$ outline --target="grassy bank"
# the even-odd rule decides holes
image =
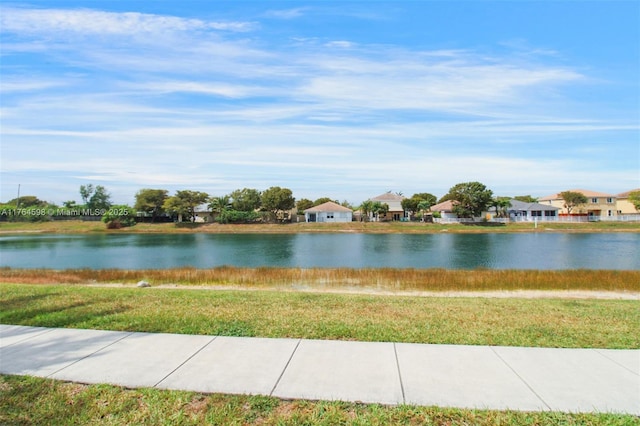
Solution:
[[[293,425],[375,425],[394,424],[417,425],[557,425],[630,425],[638,420],[632,416],[607,414],[577,414],[546,412],[535,413],[503,411],[453,409],[402,405],[395,407],[337,402],[285,401],[274,398],[258,396],[207,395],[193,392],[167,391],[152,389],[137,389],[133,390],[107,385],[87,385],[67,383],[45,379],[16,376],[0,376],[0,423],[15,425],[52,424],[131,425],[199,425],[203,424],[228,425],[232,424]]]
[[[497,299],[379,296],[267,291],[228,291],[84,287],[61,285],[22,285],[2,284],[0,288],[0,323],[38,326],[194,334],[379,341],[456,344],[587,348],[640,348],[640,311],[636,300]]]
[[[164,284],[222,286],[237,286],[241,288],[284,289],[296,290],[303,289],[328,290],[335,289],[402,291],[476,291],[531,290],[584,290],[640,292],[640,271],[580,270],[553,271],[531,270],[492,270],[488,269],[466,270],[372,268],[359,269],[343,268],[254,268],[220,267],[207,269],[186,268],[138,270],[107,269],[103,270],[82,269],[76,270],[22,269],[0,268],[0,282],[9,283],[45,284],[135,283],[145,279],[153,285]]]
[[[77,220],[32,223],[24,222],[0,222],[0,233],[40,232],[45,233],[196,233],[332,233],[346,232],[367,233],[437,233],[442,232],[471,233],[540,232],[640,232],[640,222],[599,222],[577,223],[540,223],[535,229],[533,223],[513,223],[501,226],[464,225],[460,224],[439,224],[400,222],[391,222],[379,223],[375,222],[325,223],[260,224],[232,225],[208,224],[140,223],[133,227],[116,230],[107,230],[103,222],[85,222]]]

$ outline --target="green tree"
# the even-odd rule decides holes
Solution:
[[[207,193],[203,192],[186,190],[177,191],[175,195],[167,198],[162,207],[169,212],[185,217],[192,222],[195,220],[195,208],[200,205],[205,203],[209,197]]]
[[[423,219],[426,214],[431,207],[431,206],[435,204],[436,203],[432,203],[429,201],[420,201],[420,202],[417,207],[419,212],[421,212],[421,215]]]
[[[490,205],[496,209],[496,217],[504,218],[508,216],[508,209],[511,205],[510,197],[496,197]]]
[[[275,220],[286,220],[286,211],[291,210],[295,205],[295,200],[290,189],[274,186],[262,192],[261,201],[262,208],[270,212]]]
[[[298,200],[296,203],[296,207],[298,211],[298,214],[303,214],[305,210],[306,210],[314,206],[314,202],[308,199],[303,198],[303,199]]]
[[[564,206],[567,210],[567,214],[571,214],[572,210],[577,207],[583,204],[587,203],[588,199],[585,195],[579,192],[569,191],[565,191],[560,193],[560,197],[564,200]]]
[[[164,203],[168,196],[168,191],[161,189],[150,189],[146,188],[138,191],[135,196],[136,201],[134,207],[138,211],[143,212],[152,216],[152,223],[160,215],[164,212]]]
[[[413,194],[412,198],[416,198],[430,203],[430,206],[436,204],[437,202],[437,197],[434,195],[430,193],[415,193],[417,194]]]
[[[27,195],[25,196],[21,196],[20,198],[16,198],[9,201],[6,203],[8,204],[20,207],[20,208],[39,207],[44,207],[48,205],[48,203],[37,198],[36,196]]]
[[[373,205],[373,201],[369,200],[363,201],[359,208],[361,212],[361,220],[368,221],[369,219],[369,214],[372,213]]]
[[[418,208],[418,204],[419,204],[421,200],[416,198],[411,197],[413,198],[406,198],[401,201],[401,205],[403,209],[404,210],[409,212],[412,216],[417,212]]]
[[[371,206],[371,212],[374,214],[375,218],[379,220],[380,216],[383,216],[387,214],[389,210],[389,205],[386,203],[382,203],[379,201],[374,201]]]
[[[427,193],[416,193],[410,198],[406,198],[401,201],[401,205],[405,211],[409,211],[412,216],[416,214],[419,210],[427,210],[432,205],[436,204],[436,198],[434,195]],[[422,204],[422,208],[418,207]],[[425,208],[425,204],[429,205]]]
[[[111,197],[104,186],[98,185],[94,187],[92,184],[80,185],[80,194],[83,200],[83,202],[86,208],[92,210],[107,210],[112,205],[111,201]]]
[[[261,206],[261,194],[259,190],[253,189],[245,188],[241,190],[235,190],[230,194],[232,209],[239,211],[253,211],[259,209]]]
[[[640,211],[640,191],[633,191],[629,193],[629,202],[631,202],[634,206],[637,211]]]
[[[538,201],[538,199],[529,195],[520,195],[522,196],[518,196],[512,197],[516,200],[527,203],[537,203]]]
[[[93,194],[87,204],[87,208],[95,210],[106,210],[110,208],[112,204],[111,201],[111,196],[103,186],[97,185]]]
[[[315,206],[317,206],[323,204],[327,202],[338,202],[328,197],[322,197],[317,199],[313,202],[314,207]]]
[[[84,205],[86,206],[88,203],[90,198],[94,191],[94,188],[92,184],[87,184],[89,185],[81,185],[79,191]]]
[[[460,183],[452,187],[449,191],[450,199],[454,201],[453,211],[458,217],[465,218],[472,218],[480,216],[491,204],[493,200],[493,192],[485,187],[485,185],[479,182],[467,182],[465,183]]]
[[[218,197],[214,197],[210,199],[209,207],[213,213],[219,215],[231,208],[231,200],[229,195]]]

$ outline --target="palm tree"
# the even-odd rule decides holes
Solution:
[[[209,203],[209,207],[213,213],[221,214],[227,210],[231,207],[230,197],[227,195],[220,197],[213,197]]]
[[[430,201],[420,201],[417,206],[418,211],[421,212],[422,218],[423,220],[425,215],[425,214],[430,208],[432,204]]]
[[[498,197],[492,201],[492,205],[496,210],[496,217],[503,218],[508,216],[507,210],[511,205],[510,199],[507,197]]]
[[[372,211],[374,203],[370,200],[366,200],[360,205],[361,217],[366,217],[365,221],[369,219],[369,215]]]

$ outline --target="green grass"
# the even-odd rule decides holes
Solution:
[[[0,376],[0,424],[15,425],[190,425],[307,425],[475,425],[605,425],[618,426],[638,424],[637,416],[606,414],[578,414],[551,412],[528,412],[454,409],[403,405],[399,406],[299,400],[287,401],[261,396],[239,396],[150,389],[128,389],[106,385],[83,385],[23,376]]]
[[[455,344],[586,348],[640,348],[640,304],[634,300],[492,299],[484,298],[453,298],[330,294],[270,291],[232,291],[119,288],[95,288],[60,285],[25,285],[1,284],[0,289],[0,323],[37,326],[215,335],[273,337]]]
[[[511,223],[504,226],[471,226],[455,224],[434,224],[415,222],[371,222],[264,224],[229,225],[209,224],[140,223],[132,227],[115,230],[108,230],[103,222],[69,220],[31,223],[27,222],[0,222],[0,233],[23,232],[66,233],[222,233],[338,233],[342,232],[371,233],[438,233],[442,232],[461,233],[477,233],[534,232],[640,232],[640,222],[599,222],[577,223],[539,223],[536,229],[533,223]]]

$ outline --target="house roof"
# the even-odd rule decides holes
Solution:
[[[528,203],[513,199],[510,200],[511,206],[506,210],[511,211],[556,211],[560,208],[552,206],[538,203]]]
[[[640,192],[640,188],[636,188],[638,189],[633,189],[616,195],[616,198],[620,199],[624,199],[628,198],[631,192]]]
[[[352,212],[352,209],[342,206],[334,202],[329,201],[314,207],[305,210],[305,212]]]
[[[395,201],[400,202],[406,198],[404,196],[391,193],[392,192],[388,192],[375,197],[374,197],[369,200],[374,201]]]
[[[581,189],[572,189],[568,191],[577,192],[582,194],[588,198],[602,197],[613,198],[615,195],[610,194],[593,191]],[[558,200],[562,198],[559,192],[551,195],[540,198],[539,201],[545,201]]]
[[[430,210],[432,211],[447,212],[452,212],[453,210],[453,202],[452,200],[448,200],[432,206],[431,206]]]

